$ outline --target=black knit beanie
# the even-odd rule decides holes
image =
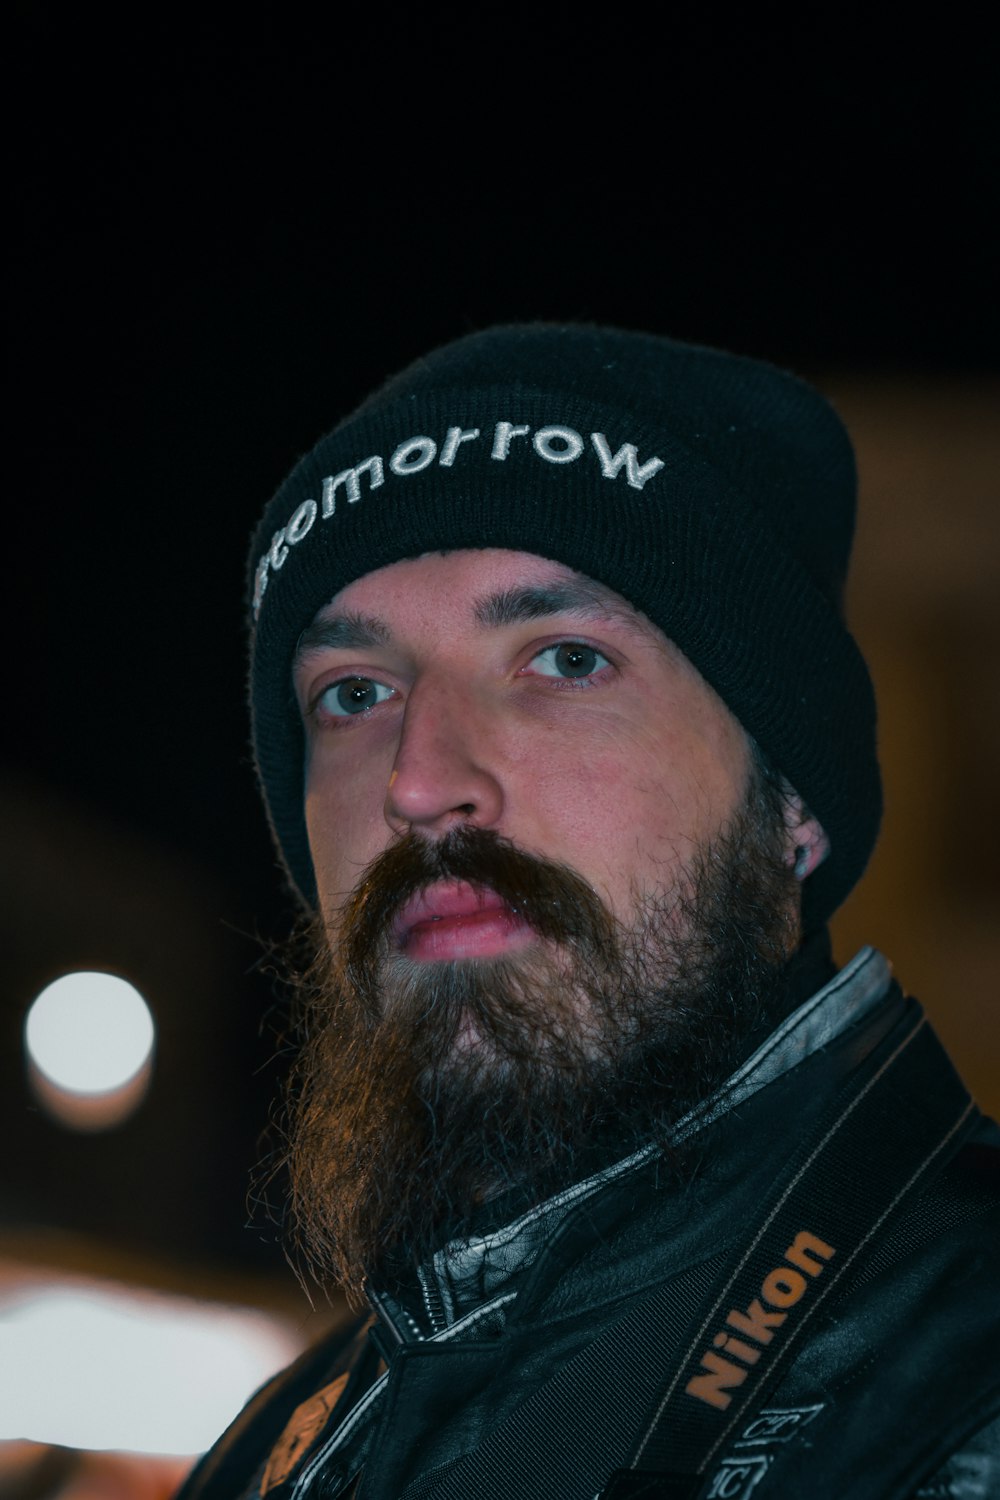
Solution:
[[[492,547],[528,552],[566,565],[612,588],[653,621],[680,647],[821,821],[832,852],[804,884],[803,905],[807,926],[818,925],[839,905],[863,872],[876,838],[881,808],[873,694],[865,664],[843,621],[843,592],[854,526],[856,478],[850,439],[830,405],[811,386],[763,362],[649,335],[588,326],[526,325],[485,330],[439,349],[390,380],[301,460],[265,510],[250,552],[252,731],[256,763],[274,835],[292,881],[307,905],[315,905],[316,891],[304,820],[304,734],[292,690],[292,661],[299,634],[338,591],[362,575],[433,550]]]

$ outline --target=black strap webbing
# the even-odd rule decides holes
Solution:
[[[933,1090],[913,1086],[934,1066],[940,1047],[923,1016],[852,1100],[845,1104],[792,1177],[743,1256],[719,1290],[637,1446],[630,1470],[702,1475],[725,1442],[741,1429],[778,1377],[816,1311],[828,1303],[857,1258],[973,1112],[973,1105],[958,1077],[950,1070]],[[755,1310],[747,1321],[760,1332],[742,1337],[747,1309]],[[735,1338],[749,1351],[749,1357],[732,1352]],[[731,1367],[720,1377],[715,1360]]]
[[[827,1305],[857,1258],[973,1116],[974,1106],[916,1005],[915,1023],[890,1054],[873,1061],[841,1092],[824,1125],[798,1153],[790,1149],[788,1170],[739,1254],[710,1262],[686,1280],[659,1288],[573,1358],[465,1456],[407,1486],[404,1500],[531,1500],[540,1495],[582,1494],[588,1477],[612,1475],[601,1494],[608,1500],[642,1497],[679,1500],[695,1495],[720,1448],[760,1405],[780,1374],[814,1314]]]

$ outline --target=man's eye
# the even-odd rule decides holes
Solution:
[[[351,677],[332,684],[321,693],[315,702],[315,710],[330,717],[342,717],[360,714],[393,696],[393,690],[384,684],[362,677]]]
[[[540,675],[563,678],[582,678],[592,675],[610,664],[604,655],[591,646],[577,642],[565,642],[545,648],[533,660],[532,664]]]

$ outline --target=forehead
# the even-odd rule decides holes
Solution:
[[[387,566],[351,582],[317,613],[314,623],[350,617],[390,623],[394,619],[418,620],[427,615],[440,625],[497,627],[547,615],[562,614],[613,619],[627,628],[664,641],[658,628],[614,590],[560,563],[526,552],[485,548],[430,553]]]

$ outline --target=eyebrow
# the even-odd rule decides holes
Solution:
[[[298,639],[294,656],[294,666],[310,655],[323,650],[340,649],[360,649],[387,644],[391,638],[391,633],[385,622],[375,617],[349,612],[315,620],[302,631]]]
[[[474,608],[474,617],[479,624],[490,627],[500,627],[561,614],[571,614],[591,618],[595,616],[613,620],[635,633],[648,635],[650,627],[641,615],[604,586],[588,579],[575,579],[548,585],[519,587],[496,592],[477,602]]]
[[[487,628],[497,628],[563,614],[612,619],[633,633],[649,637],[652,628],[646,620],[611,591],[591,580],[580,579],[546,585],[517,587],[498,591],[479,599],[472,608],[475,623]],[[391,644],[392,633],[387,623],[378,617],[346,612],[315,620],[300,633],[294,656],[293,670],[308,656],[326,650],[353,650]]]

